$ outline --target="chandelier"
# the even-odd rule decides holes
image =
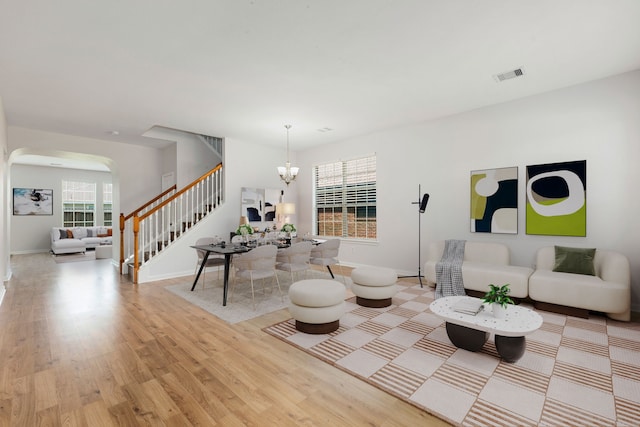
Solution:
[[[291,127],[291,125],[284,125],[287,130],[287,154],[285,166],[281,166],[277,168],[281,179],[285,182],[288,186],[290,182],[294,180],[297,176],[299,169],[298,167],[292,167],[289,158],[289,130]]]

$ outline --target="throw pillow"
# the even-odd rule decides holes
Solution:
[[[108,236],[112,236],[112,229],[110,228],[107,229],[107,234]]]
[[[73,239],[74,238],[73,233],[71,230],[66,230],[66,236],[67,234],[66,238],[71,239]]]
[[[66,239],[67,237],[67,230],[63,229],[60,229],[59,232],[59,238],[62,239]]]
[[[94,237],[93,234],[93,230],[91,229],[87,229],[87,237]]]
[[[563,272],[595,276],[594,260],[596,249],[594,248],[573,248],[569,247],[555,246],[555,263],[553,271],[558,272]]]

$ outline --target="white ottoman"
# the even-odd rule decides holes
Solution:
[[[351,290],[356,296],[356,300],[357,304],[367,307],[378,308],[390,306],[392,302],[392,297],[396,294],[397,290],[396,284],[397,278],[397,273],[393,270],[388,268],[372,267],[360,267],[353,270],[351,274],[352,283]]]
[[[289,310],[296,323],[296,329],[302,332],[312,334],[327,334],[338,329],[340,316],[344,315],[346,290],[343,284],[334,280],[318,279],[296,281],[289,287],[289,295],[290,301]]]
[[[97,259],[101,259],[112,258],[112,245],[100,245],[95,247],[95,258]]]

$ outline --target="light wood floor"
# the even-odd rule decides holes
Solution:
[[[49,254],[11,256],[13,278],[5,283],[6,291],[0,307],[0,426],[109,426],[113,425],[226,426],[383,426],[449,425],[440,420],[298,350],[262,332],[261,328],[290,317],[286,309],[232,326],[165,290],[165,286],[179,282],[175,279],[135,286],[115,270],[108,260],[56,264]]]

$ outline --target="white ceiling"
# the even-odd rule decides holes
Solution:
[[[9,125],[152,146],[157,141],[140,136],[154,125],[243,140],[285,146],[285,124],[291,124],[291,149],[295,150],[440,117],[633,70],[640,69],[640,1],[636,0],[393,0],[192,0],[187,2],[167,0],[58,0],[0,1],[0,91]],[[492,75],[523,66],[526,76],[497,84]]]

